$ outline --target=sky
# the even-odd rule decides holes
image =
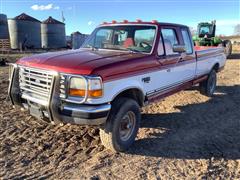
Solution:
[[[215,19],[217,22],[217,34],[232,35],[234,31],[234,27],[236,24],[240,24],[240,0],[0,0],[0,12],[6,14],[8,18],[12,18],[24,12],[42,21],[51,16],[56,19],[62,20],[62,11],[65,19],[66,29],[67,36],[73,32],[78,31],[87,34],[91,33],[95,27],[105,21],[109,22],[113,20],[122,21],[126,19],[130,21],[135,21],[136,19],[140,19],[144,21],[158,20],[160,22],[167,22],[183,24],[187,25],[196,29],[198,23],[201,22],[210,21]]]

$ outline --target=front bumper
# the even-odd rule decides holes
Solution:
[[[111,106],[110,104],[92,105],[73,105],[69,104],[62,107],[62,109],[59,109],[59,113],[61,117],[62,120],[66,123],[71,123],[85,125],[100,125],[105,123],[107,119]]]
[[[84,125],[100,125],[105,123],[111,108],[111,104],[109,103],[97,105],[77,104],[65,102],[62,102],[59,96],[59,85],[60,79],[58,75],[55,76],[51,91],[50,97],[48,102],[44,101],[40,99],[26,94],[22,94],[19,85],[19,81],[18,68],[15,66],[12,72],[11,72],[9,88],[9,96],[13,105],[21,106],[28,110],[31,115],[39,119],[42,119],[50,122],[59,123],[66,123]]]

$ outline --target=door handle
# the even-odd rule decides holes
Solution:
[[[177,62],[178,63],[183,61],[183,59],[184,58],[180,57]]]
[[[177,63],[179,63],[184,61],[183,57],[179,57],[179,58],[175,64],[174,68],[175,67],[179,64]]]
[[[185,57],[186,57],[186,53],[182,53],[179,58],[178,62],[180,62],[184,61]]]

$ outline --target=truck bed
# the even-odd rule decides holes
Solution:
[[[216,55],[217,54],[223,53],[224,52],[224,48],[223,47],[209,46],[194,46],[195,51],[198,59],[199,58],[200,58],[204,56],[208,56],[212,54]]]
[[[210,71],[214,64],[218,63],[219,68],[223,67],[225,63],[225,59],[224,48],[220,47],[210,46],[196,46],[194,47],[197,61],[196,75],[199,76],[207,74]]]

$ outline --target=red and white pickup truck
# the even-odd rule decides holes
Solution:
[[[104,23],[97,27],[80,49],[35,55],[31,57],[22,58],[10,67],[10,78],[9,95],[13,104],[22,106],[28,110],[35,117],[53,122],[67,123],[83,125],[98,125],[100,129],[100,135],[102,142],[106,147],[115,151],[125,151],[134,141],[139,128],[139,124],[141,119],[140,108],[154,101],[190,87],[199,83],[199,87],[201,93],[207,96],[212,96],[216,86],[216,73],[223,69],[226,59],[223,48],[218,48],[194,47],[190,32],[188,26],[166,23],[160,23],[156,21],[150,22],[144,22],[140,21],[134,22],[120,22]]]

